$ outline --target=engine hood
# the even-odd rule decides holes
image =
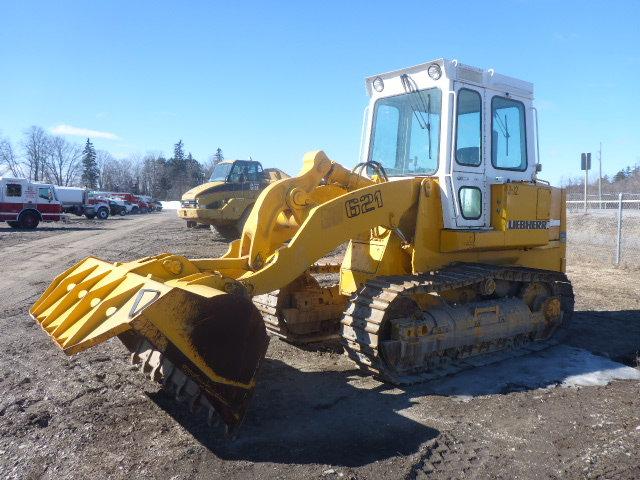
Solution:
[[[226,183],[224,182],[217,181],[215,182],[208,182],[193,188],[189,190],[183,194],[182,199],[184,201],[197,199],[203,195],[213,193],[219,190],[222,190]]]

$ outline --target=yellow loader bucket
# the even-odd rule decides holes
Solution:
[[[192,409],[203,405],[208,411],[210,420],[214,408],[231,431],[241,424],[249,400],[255,387],[255,377],[266,352],[269,341],[261,315],[249,299],[241,295],[226,293],[210,286],[218,275],[214,272],[202,272],[189,260],[180,256],[165,254],[126,263],[108,263],[89,256],[56,278],[30,310],[31,315],[66,354],[72,355],[117,335],[132,352],[132,360],[142,364],[142,369],[151,373],[151,377],[161,381],[181,399],[188,400]]]

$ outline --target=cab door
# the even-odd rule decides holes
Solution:
[[[58,221],[60,218],[60,203],[56,200],[52,186],[38,186],[37,209],[41,214],[43,221]]]
[[[451,193],[450,200],[454,203],[455,221],[456,228],[487,228],[489,224],[489,209],[490,201],[485,169],[486,159],[486,144],[484,132],[485,116],[485,89],[473,85],[455,82],[454,86],[456,94],[455,99],[452,149],[450,162],[451,168],[450,180],[451,184]]]
[[[262,188],[262,184],[261,183],[264,177],[261,165],[257,162],[242,162],[242,172],[241,176],[242,188],[242,194],[243,198],[254,199],[258,196]]]

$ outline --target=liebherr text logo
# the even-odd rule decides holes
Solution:
[[[548,229],[548,221],[541,221],[535,220],[537,221],[525,220],[509,220],[508,225],[509,229]]]

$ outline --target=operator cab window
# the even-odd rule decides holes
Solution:
[[[227,178],[232,165],[231,163],[220,163],[215,165],[213,171],[209,180],[211,182],[215,181],[219,181],[223,182],[227,181]]]
[[[244,181],[251,182],[257,182],[263,180],[263,173],[261,165],[255,162],[246,163],[244,168],[243,173],[245,177]]]
[[[231,170],[228,181],[231,183],[238,183],[246,181],[246,179],[248,172],[248,165],[244,162],[235,162]]]
[[[457,102],[456,137],[456,144],[455,157],[458,164],[468,166],[479,166],[482,160],[481,153],[482,149],[481,136],[482,123],[481,121],[482,103],[480,94],[476,91],[467,89],[460,89],[458,93]]]
[[[6,187],[6,196],[9,197],[21,197],[22,195],[22,185],[18,184],[7,184]]]
[[[378,100],[375,105],[370,160],[381,163],[389,176],[413,176],[433,174],[437,170],[439,149],[441,102],[441,92],[438,88],[424,89]]]
[[[265,175],[261,164],[257,163],[256,164],[256,176],[255,181],[262,181],[265,179]]]
[[[509,98],[494,96],[491,103],[492,111],[492,163],[495,168],[499,169],[523,171],[527,169],[526,137],[525,130],[525,109],[523,103]]]
[[[46,187],[42,187],[38,188],[38,197],[45,200],[49,201],[53,200],[53,196],[51,191],[50,188]]]
[[[477,187],[464,186],[459,189],[459,202],[463,218],[467,220],[476,220],[480,218],[482,213],[482,195],[481,190]]]

